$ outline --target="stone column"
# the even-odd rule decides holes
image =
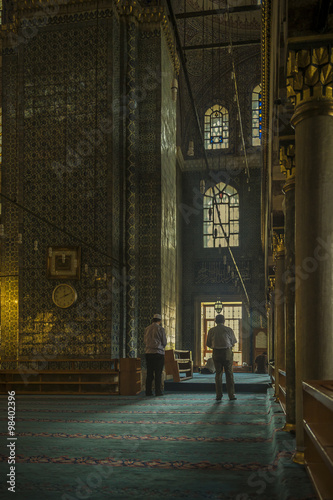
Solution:
[[[285,196],[285,269],[283,282],[285,283],[285,358],[286,384],[286,422],[283,430],[290,432],[295,430],[295,345],[295,156],[294,137],[288,139],[280,138],[280,161],[281,169],[286,175],[286,182],[283,189]]]
[[[296,451],[295,460],[300,461],[304,458],[304,441],[302,405],[302,380],[333,380],[333,337],[332,333],[333,315],[332,301],[333,295],[332,245],[333,225],[333,91],[332,65],[333,55],[331,46],[323,43],[321,47],[308,47],[302,50],[290,50],[289,55],[287,73],[287,85],[288,95],[293,101],[296,109],[291,122],[295,128],[296,160],[296,170],[297,174],[295,194],[296,220],[296,376]]]
[[[274,330],[275,340],[275,353],[274,357],[275,369],[275,394],[279,399],[279,369],[285,370],[284,362],[285,356],[285,343],[284,320],[284,286],[283,282],[284,264],[284,239],[283,235],[279,236],[274,232],[274,254],[276,263],[275,272],[274,310],[274,322],[275,326]]]

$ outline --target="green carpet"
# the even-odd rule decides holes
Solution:
[[[7,424],[6,396],[1,396],[1,417],[0,494],[2,499],[13,498],[17,500],[140,499],[229,499],[235,500],[270,499],[283,500],[316,498],[304,468],[290,461],[295,442],[291,435],[280,430],[284,423],[284,416],[269,390],[266,394],[237,394],[238,400],[230,402],[227,397],[221,404],[216,402],[213,394],[197,393],[168,393],[163,398],[90,396],[17,396],[16,423],[16,495],[7,491],[6,475],[9,471],[6,428]]]

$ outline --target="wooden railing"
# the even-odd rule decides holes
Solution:
[[[303,387],[303,422],[305,433],[305,461],[308,472],[316,490],[318,497],[323,500],[333,499],[333,381],[307,381],[302,383]]]

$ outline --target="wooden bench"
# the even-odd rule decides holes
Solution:
[[[305,456],[306,467],[317,493],[318,497],[323,500],[328,500],[333,498],[332,494],[333,490],[333,381],[307,381],[302,382],[303,390],[303,424],[305,432]]]
[[[166,375],[173,375],[173,382],[179,382],[193,378],[193,369],[192,352],[189,350],[176,350],[172,349],[165,351],[165,369]],[[182,373],[186,376],[181,376]]]
[[[13,390],[18,394],[88,394],[131,395],[138,394],[141,390],[141,360],[137,358],[126,358],[124,359],[60,359],[48,360],[44,359],[28,360],[4,360],[0,362],[0,393],[4,394]]]

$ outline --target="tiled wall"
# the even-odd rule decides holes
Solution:
[[[18,93],[8,100],[9,104],[4,113],[4,147],[6,194],[11,195],[7,187],[19,180],[15,194],[22,205],[31,211],[17,210],[18,224],[12,224],[11,205],[4,207],[3,220],[14,234],[7,234],[3,243],[2,272],[7,269],[19,275],[19,320],[12,327],[10,321],[4,321],[5,339],[12,338],[19,332],[18,356],[79,356],[117,356],[119,339],[119,294],[113,295],[111,274],[118,263],[111,260],[117,256],[119,245],[119,179],[117,161],[117,145],[112,124],[113,102],[116,96],[119,79],[119,45],[112,51],[113,39],[118,40],[117,24],[109,10],[102,20],[92,12],[90,20],[77,22],[65,17],[53,20],[54,24],[41,29],[28,43],[19,45],[17,55],[9,52],[4,56],[3,81],[5,94],[11,94],[18,85]],[[46,275],[47,252],[50,246],[80,246],[82,251],[81,280],[49,280]],[[69,309],[60,309],[52,302],[52,292],[56,285],[65,281],[77,289],[78,301]],[[19,124],[15,146],[11,147],[11,131],[15,132],[15,121]],[[22,244],[16,244],[18,232],[22,234]],[[19,256],[19,267],[10,248]],[[2,310],[8,310],[8,304],[4,304]],[[112,322],[112,309],[115,314]]]
[[[138,53],[139,70],[138,93],[140,97],[139,108],[139,128],[138,183],[139,187],[138,192],[139,221],[138,236],[139,245],[138,250],[139,269],[138,344],[138,356],[142,358],[144,351],[144,346],[143,342],[144,328],[150,324],[154,314],[160,312],[161,304],[161,182],[161,142],[160,138],[161,128],[161,96],[160,92],[161,78],[161,60],[160,56],[161,38],[160,30],[146,30],[141,31],[139,38],[139,48]]]

